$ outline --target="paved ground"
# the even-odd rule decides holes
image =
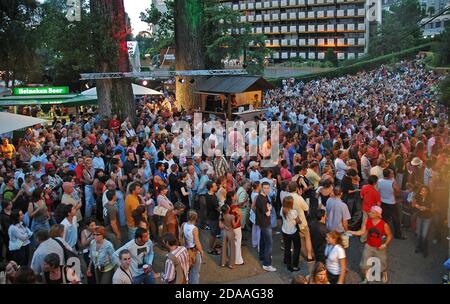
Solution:
[[[283,263],[283,252],[281,248],[281,234],[274,234],[273,257],[273,265],[279,270],[274,273],[267,273],[262,269],[255,249],[249,247],[251,241],[249,232],[244,232],[245,243],[242,248],[245,265],[239,266],[232,270],[220,267],[220,256],[214,256],[206,254],[206,263],[202,265],[200,282],[207,284],[275,284],[289,283],[294,275],[299,274],[308,275],[313,263],[307,263],[301,258],[300,272],[296,273],[289,272]],[[413,232],[406,232],[408,240],[393,240],[388,250],[388,271],[390,284],[441,284],[444,271],[442,264],[447,259],[448,245],[445,241],[436,245],[430,244],[430,254],[426,259],[420,254],[414,254],[415,238]],[[349,272],[346,279],[346,283],[355,284],[360,283],[360,272],[359,267],[363,246],[357,238],[351,238],[350,246],[347,250]],[[156,271],[162,271],[165,253],[157,247],[154,267]],[[201,234],[202,244],[207,244],[208,233],[202,230]]]

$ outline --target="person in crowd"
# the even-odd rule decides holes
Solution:
[[[126,197],[125,202],[125,212],[127,220],[128,234],[128,239],[131,240],[133,239],[137,228],[135,224],[134,220],[132,216],[132,212],[138,207],[140,203],[139,196],[141,192],[141,186],[139,182],[133,182],[132,184],[131,182],[129,189],[129,193]]]
[[[10,221],[11,219],[11,224],[8,229],[8,233],[9,241],[8,247],[11,258],[13,260],[20,266],[24,266],[28,265],[30,252],[30,240],[33,234],[31,230],[23,224],[23,220],[24,216],[22,211],[16,209],[11,212]]]
[[[413,208],[418,210],[417,214],[416,223],[416,234],[418,239],[416,248],[415,252],[417,253],[421,252],[424,257],[428,256],[428,239],[432,219],[434,211],[434,207],[429,188],[426,186],[420,186],[418,193],[414,196],[412,204]]]
[[[341,199],[342,195],[342,191],[340,187],[335,187],[333,191],[333,197],[330,197],[327,201],[326,213],[327,215],[327,229],[330,231],[336,231],[339,233],[343,233],[348,230],[348,221],[351,217],[349,212],[348,207]]]
[[[154,257],[153,244],[149,238],[149,234],[148,230],[138,227],[135,233],[135,238],[131,240],[123,246],[115,251],[114,255],[116,260],[118,261],[120,252],[125,249],[129,251],[131,255],[131,264],[130,268],[133,280],[133,284],[142,284],[143,282],[146,284],[156,284],[155,275],[152,266],[153,261]]]
[[[79,225],[77,221],[75,208],[71,205],[63,205],[62,213],[64,218],[62,222],[61,223],[64,227],[64,239],[71,247],[71,248],[75,250],[78,242],[78,229]]]
[[[225,204],[221,207],[220,220],[219,225],[222,230],[222,245],[221,266],[225,267],[228,260],[228,268],[233,269],[235,268],[236,257],[235,240],[234,228],[237,224],[240,219],[236,218],[230,211],[231,211],[230,205]]]
[[[311,239],[315,260],[317,262],[325,262],[325,258],[326,238],[328,231],[326,224],[327,219],[325,210],[319,209],[316,213],[316,220],[310,224],[310,229]]]
[[[261,232],[259,247],[259,258],[262,262],[264,270],[271,272],[278,270],[272,266],[272,229],[270,221],[272,206],[269,201],[270,186],[268,182],[264,182],[262,185],[262,189],[261,193],[257,196],[256,201],[256,208],[255,212],[256,216],[256,225],[260,226]]]
[[[284,249],[284,262],[287,266],[288,270],[292,272],[299,271],[299,261],[301,244],[300,239],[300,235],[298,230],[298,226],[301,222],[299,215],[293,207],[294,199],[290,196],[283,198],[283,206],[281,210],[281,215],[283,222],[282,228]],[[293,250],[293,255],[291,252],[291,243]]]
[[[70,267],[66,266],[61,266],[61,260],[59,255],[55,253],[49,253],[44,257],[43,264],[43,284],[80,284],[80,278],[77,277],[75,270]]]
[[[161,279],[163,283],[172,284],[188,284],[189,272],[189,256],[187,250],[184,246],[179,246],[178,241],[175,235],[171,233],[165,233],[163,236],[163,242],[169,252],[165,263],[165,269],[163,273],[161,273]]]
[[[220,255],[221,253],[217,250],[216,245],[216,240],[218,235],[220,235],[219,221],[220,213],[220,205],[216,193],[218,189],[216,182],[208,182],[207,186],[208,192],[205,196],[205,200],[207,211],[208,226],[210,227],[209,248],[208,253],[214,255]]]
[[[120,251],[118,256],[119,258],[120,264],[116,271],[115,272],[112,279],[112,284],[133,284],[133,280],[131,270],[130,272],[131,260],[131,255],[128,249],[122,249],[124,250]]]
[[[117,258],[114,255],[114,248],[111,242],[105,239],[106,233],[105,227],[101,226],[96,226],[94,233],[94,238],[91,242],[89,248],[90,262],[88,268],[87,275],[88,277],[93,275],[91,269],[95,269],[94,270],[95,277],[97,284],[111,284],[114,273],[115,267],[119,263],[113,259]]]
[[[392,221],[394,236],[397,239],[405,240],[406,238],[403,234],[401,230],[400,220],[399,215],[399,211],[396,200],[396,195],[400,195],[400,189],[395,180],[394,175],[392,170],[387,168],[383,170],[383,178],[378,180],[377,186],[380,194],[382,204],[381,205],[383,212],[383,219],[388,223]]]
[[[362,223],[365,223],[368,217],[370,211],[373,206],[381,206],[381,197],[379,192],[376,187],[378,181],[378,177],[375,175],[369,175],[366,185],[362,186],[360,193],[362,200],[362,208],[363,214]],[[366,239],[366,235],[364,233],[360,238],[361,242],[364,243]]]
[[[37,230],[44,229],[48,231],[50,230],[49,218],[50,218],[47,206],[44,199],[44,191],[40,188],[38,188],[33,191],[30,203],[28,209],[28,215],[31,221],[31,231],[36,232]]]
[[[204,253],[202,245],[200,241],[199,233],[199,229],[196,225],[198,217],[197,213],[192,210],[188,212],[188,221],[182,224],[180,231],[180,239],[181,243],[186,247],[188,252],[190,264],[189,275],[189,284],[199,284],[200,270],[202,262],[204,259]]]
[[[327,274],[327,269],[323,261],[316,261],[312,272],[310,276],[307,277],[308,283],[309,284],[320,284],[318,285],[326,284],[330,284]]]
[[[372,265],[370,259],[377,258],[380,262],[380,271],[383,277],[382,280],[386,284],[388,280],[387,269],[387,251],[386,249],[392,240],[392,233],[389,226],[382,218],[382,208],[378,206],[372,206],[369,213],[369,218],[364,222],[360,231],[349,231],[349,233],[356,236],[367,235],[367,241],[363,253],[361,263],[361,267],[364,278],[363,282],[368,282],[368,272],[371,265]]]
[[[328,279],[331,284],[344,284],[347,270],[347,262],[345,250],[342,242],[341,233],[336,231],[332,231],[327,234],[327,245],[325,251],[326,262],[327,274]]]

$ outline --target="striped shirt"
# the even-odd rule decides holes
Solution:
[[[180,262],[186,278],[187,281],[188,279],[189,265],[189,258],[188,253],[186,248],[182,246],[178,246],[175,250],[171,251],[171,252]],[[169,283],[175,280],[176,278],[176,268],[172,261],[168,256],[165,263],[165,268],[164,273],[161,274],[161,278],[164,283]]]

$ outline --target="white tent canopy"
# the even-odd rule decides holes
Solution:
[[[135,96],[150,95],[162,95],[164,94],[160,92],[146,87],[134,84],[132,84],[133,93]],[[97,96],[96,86],[80,93],[83,95],[96,96]]]
[[[39,124],[47,123],[47,120],[28,116],[15,114],[6,112],[0,112],[0,134],[2,134],[32,126]]]

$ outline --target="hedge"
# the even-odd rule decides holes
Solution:
[[[310,81],[323,78],[335,78],[350,74],[355,74],[361,71],[374,69],[379,67],[380,65],[414,57],[419,51],[430,51],[434,42],[430,42],[425,44],[411,48],[398,52],[385,55],[352,64],[347,66],[340,67],[334,70],[324,72],[301,75],[297,77],[293,77],[298,81],[308,82]],[[276,79],[267,79],[275,86],[280,86],[283,78],[278,78]]]

